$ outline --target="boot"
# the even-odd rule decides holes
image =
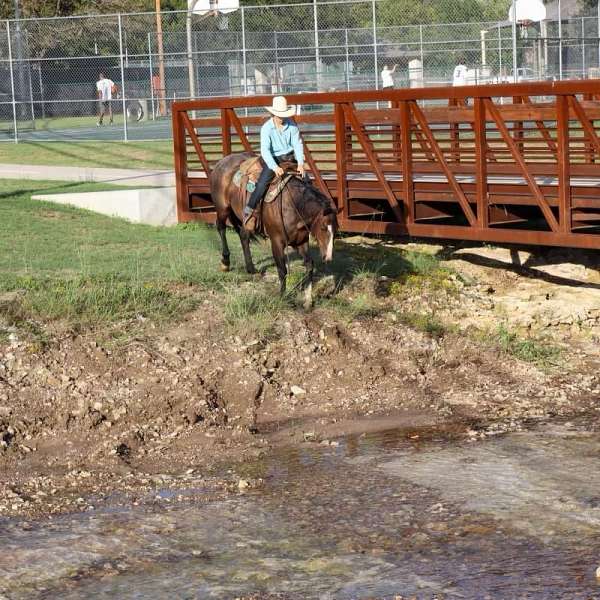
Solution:
[[[256,220],[255,209],[253,209],[248,205],[244,208],[243,217],[243,225],[246,230],[250,233],[254,233],[256,228]]]

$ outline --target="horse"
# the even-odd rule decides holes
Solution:
[[[298,251],[303,260],[305,271],[302,287],[305,293],[305,307],[312,305],[312,287],[314,264],[309,252],[309,238],[311,234],[317,240],[323,262],[331,262],[333,254],[333,241],[338,228],[337,209],[331,200],[311,184],[293,176],[274,201],[269,203],[262,202],[261,211],[262,227],[265,235],[270,239],[273,257],[277,268],[280,286],[280,295],[284,295],[286,291],[287,268],[285,253],[286,247],[290,246]],[[246,271],[251,274],[256,273],[249,245],[251,235],[242,225],[243,200],[239,189],[233,181],[234,176],[244,161],[255,155],[245,152],[228,155],[219,161],[214,167],[210,176],[210,189],[217,216],[216,226],[220,236],[222,249],[221,270],[230,271],[230,253],[226,236],[227,220],[230,222],[239,235],[244,257]]]

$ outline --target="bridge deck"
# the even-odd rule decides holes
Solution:
[[[348,231],[594,248],[600,249],[600,124],[600,85],[592,81],[565,82],[344,93],[308,94],[287,98],[304,109],[297,119],[301,128],[313,182],[339,206],[341,229]],[[208,177],[212,167],[226,153],[259,150],[259,129],[265,118],[261,107],[271,103],[271,97],[227,98],[178,103],[173,108],[179,220],[214,220]]]

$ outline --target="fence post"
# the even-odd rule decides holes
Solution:
[[[346,83],[347,91],[350,91],[349,59],[348,36],[348,30],[349,29],[345,28],[345,51],[346,73]]]
[[[374,66],[375,76],[375,89],[379,89],[379,72],[378,65],[377,44],[378,46],[377,35],[376,8],[375,1],[376,0],[372,0],[372,15],[373,37]]]
[[[315,53],[316,73],[316,81],[317,91],[320,91],[321,87],[320,64],[319,39],[318,23],[318,19],[317,0],[313,0],[313,10],[314,32]]]
[[[563,78],[563,58],[562,53],[563,55],[562,48],[563,50],[562,43],[562,19],[561,0],[558,0],[558,24],[559,46],[559,79],[562,80]]]
[[[420,49],[420,53],[421,67],[423,75],[422,80],[423,78],[423,82],[423,86],[425,81],[424,72],[425,72],[424,65],[424,55],[423,34],[423,24],[419,25]]]
[[[499,23],[497,28],[498,32],[498,53],[499,61],[498,68],[500,77],[502,77],[502,70],[503,66],[502,61],[502,40],[501,27]]]
[[[126,95],[125,82],[124,65],[123,46],[122,23],[122,17],[120,12],[118,15],[119,48],[120,60],[121,84],[122,109],[123,113],[123,125],[124,141],[127,142],[128,140],[127,115],[126,106]]]
[[[6,28],[8,47],[9,66],[10,76],[11,90],[12,102],[13,116],[14,138],[14,142],[18,143],[17,109],[16,105],[15,88],[14,74],[12,54],[12,48],[10,28],[10,22],[8,19],[6,22]]]
[[[154,84],[154,77],[152,57],[152,52],[151,35],[149,31],[147,35],[148,45],[149,71],[150,73],[150,94],[151,100],[152,120],[155,120],[155,107]]]
[[[581,29],[582,51],[582,74],[583,78],[586,78],[586,71],[585,48],[585,21],[583,16],[581,19]]]
[[[244,96],[248,96],[248,87],[247,64],[246,35],[245,24],[245,7],[241,7],[241,18],[242,40],[242,62],[244,83],[243,84]]]
[[[512,0],[512,33],[513,69],[513,80],[515,83],[518,82],[518,77],[517,73],[518,69],[517,44],[517,19],[516,4],[516,0]]]

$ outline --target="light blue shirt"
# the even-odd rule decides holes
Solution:
[[[274,170],[277,165],[274,156],[281,156],[289,153],[293,151],[297,162],[300,165],[304,164],[304,155],[303,146],[298,127],[292,119],[284,119],[283,124],[281,129],[277,128],[271,117],[262,127],[260,136],[261,144],[261,156],[270,169]]]

